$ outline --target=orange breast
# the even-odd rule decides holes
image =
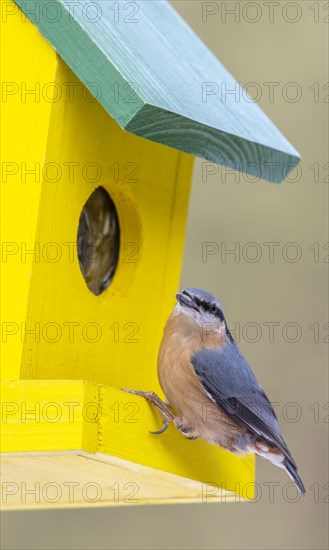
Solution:
[[[161,386],[169,402],[184,422],[189,432],[193,435],[221,445],[229,450],[233,450],[233,442],[236,436],[241,433],[241,429],[234,424],[214,402],[203,387],[190,361],[192,355],[203,347],[220,347],[225,342],[222,333],[213,334],[203,342],[202,328],[184,313],[176,314],[172,313],[166,325],[163,339],[159,350],[158,363],[158,375]]]

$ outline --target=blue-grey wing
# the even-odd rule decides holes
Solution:
[[[238,425],[249,429],[252,433],[257,435],[271,445],[279,449],[295,464],[282,437],[278,421],[271,404],[258,382],[253,372],[235,342],[228,339],[222,347],[214,349],[202,349],[193,356],[191,361],[195,371],[206,391],[221,409]]]

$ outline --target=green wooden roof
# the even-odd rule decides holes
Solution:
[[[281,182],[300,160],[299,154],[255,103],[251,101],[235,80],[171,6],[164,0],[141,0],[114,2],[110,0],[27,0],[15,0],[79,78],[97,98],[106,110],[125,130],[146,138],[181,150],[211,161],[276,182]]]

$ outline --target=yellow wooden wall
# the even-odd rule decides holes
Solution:
[[[156,359],[163,328],[178,286],[192,164],[192,158],[171,149],[131,135],[121,129],[97,102],[87,103],[83,96],[85,90],[66,66],[59,62],[55,80],[63,90],[66,82],[79,85],[75,88],[76,99],[71,103],[66,94],[52,109],[45,161],[47,166],[54,164],[55,170],[62,170],[62,176],[58,182],[44,181],[42,190],[36,239],[42,249],[61,256],[56,262],[46,261],[41,252],[40,262],[34,262],[27,317],[27,329],[34,329],[40,322],[40,343],[34,334],[27,336],[22,358],[22,378],[82,378],[119,387],[123,385],[150,387],[156,386]],[[72,262],[68,255],[75,247],[79,217],[84,204],[95,188],[102,185],[113,198],[118,212],[121,234],[119,265],[112,284],[103,294],[97,297],[89,291],[81,274],[76,255]],[[75,165],[75,175],[70,182],[67,167]],[[58,243],[50,248],[47,243]]]
[[[15,243],[4,267],[6,296],[14,296],[14,302],[4,303],[3,319],[7,322],[3,378],[16,378],[20,366],[22,378],[83,378],[116,386],[125,385],[156,388],[156,356],[166,318],[173,304],[179,278],[193,157],[124,132],[103,109],[27,20],[23,24],[18,15],[11,19],[15,57],[20,60],[14,72],[11,63],[4,64],[9,77],[22,89],[25,80],[29,89],[36,86],[40,93],[40,102],[32,95],[26,95],[26,103],[22,103],[22,95],[9,96],[4,128],[13,138],[7,142],[5,158],[13,160],[16,164],[37,165],[37,176],[28,174],[22,178],[22,168],[14,177],[8,175],[4,198],[6,202],[5,240]],[[121,231],[121,248],[118,268],[112,286],[98,298],[87,289],[80,271],[76,250],[76,241],[79,217],[84,204],[92,192],[100,184],[109,192],[117,207]],[[20,128],[18,135],[9,128]],[[6,48],[8,58],[13,52]],[[39,53],[35,59],[33,48]],[[35,248],[36,254],[27,254]],[[36,75],[36,60],[39,68]]]
[[[23,346],[21,338],[17,330],[17,337],[9,336],[26,320],[27,300],[31,278],[33,256],[28,254],[21,257],[22,247],[33,248],[34,244],[42,183],[41,178],[28,174],[26,171],[43,168],[52,105],[39,90],[44,89],[49,83],[54,81],[58,62],[57,56],[51,47],[41,36],[37,29],[28,21],[24,21],[18,9],[13,3],[3,2],[1,6],[1,47],[2,104],[1,145],[2,172],[1,199],[2,271],[1,283],[2,355],[2,378],[19,378]],[[36,90],[36,94],[28,93],[29,90]]]

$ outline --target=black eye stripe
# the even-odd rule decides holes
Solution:
[[[210,312],[215,314],[219,314],[219,310],[216,304],[212,304],[208,302],[202,302],[201,304],[205,311]]]
[[[201,307],[205,312],[214,314],[217,317],[223,321],[224,317],[223,313],[216,303],[213,303],[205,301],[200,299],[196,296],[190,295],[186,292],[186,294],[190,296],[193,299],[197,306]]]

